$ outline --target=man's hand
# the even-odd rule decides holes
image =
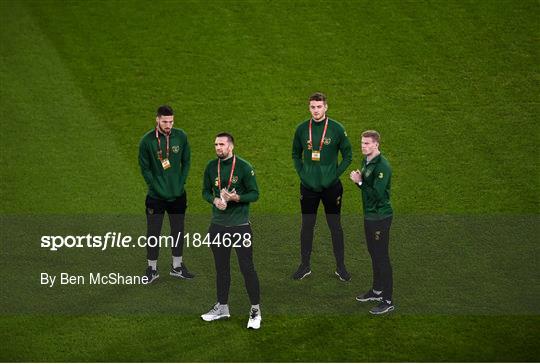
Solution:
[[[239,202],[240,197],[239,196],[234,189],[231,191],[230,192],[225,189],[222,189],[221,191],[221,195],[224,200],[227,201]]]
[[[219,210],[225,210],[227,206],[227,204],[223,199],[219,198],[215,197],[213,203]]]
[[[350,179],[356,184],[360,183],[362,180],[362,176],[360,171],[359,170],[355,170],[350,173]]]

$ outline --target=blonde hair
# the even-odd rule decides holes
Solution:
[[[378,143],[380,143],[380,133],[374,130],[365,130],[361,135],[362,137],[371,138],[372,138],[372,140]]]

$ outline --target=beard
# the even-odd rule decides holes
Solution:
[[[228,157],[228,153],[224,152],[216,152],[217,157],[220,159],[224,159]]]

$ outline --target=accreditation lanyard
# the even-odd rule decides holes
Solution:
[[[328,125],[328,117],[326,117],[325,125],[324,128],[322,136],[321,135],[320,146],[318,152],[320,153],[323,147],[324,140]],[[308,145],[310,148],[308,149],[312,149],[312,121],[313,119],[311,117],[309,124],[309,138]]]
[[[155,131],[155,135],[157,139],[158,145],[158,157],[160,161],[163,161],[162,155],[163,153],[162,152],[158,128],[156,127]],[[165,134],[166,140],[166,158],[168,161],[169,153],[169,140],[170,132],[169,134]]]
[[[236,161],[236,157],[234,154],[233,158],[231,170],[229,179],[228,181],[227,190],[229,190],[231,186],[232,182],[233,174],[235,169]],[[221,159],[218,158],[218,166],[217,170],[218,176],[218,188],[221,192],[221,182],[220,165]]]

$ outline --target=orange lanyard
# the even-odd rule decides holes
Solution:
[[[328,117],[326,117],[325,125],[324,128],[323,133],[321,137],[320,143],[319,152],[322,150],[324,141],[324,137],[325,137],[328,125]],[[312,146],[312,121],[313,119],[311,117],[309,124],[309,138],[308,145]]]
[[[236,161],[236,156],[234,155],[233,157],[232,166],[229,179],[228,181],[227,190],[229,190],[232,183],[233,174],[235,169]],[[218,169],[217,167],[218,173],[218,188],[221,192],[221,182],[220,165],[221,159],[218,159]]]
[[[155,133],[158,144],[158,157],[161,162],[162,159],[162,151],[158,129],[156,126]],[[169,155],[169,140],[170,132],[169,134],[165,134],[166,138],[166,159],[168,159]]]

